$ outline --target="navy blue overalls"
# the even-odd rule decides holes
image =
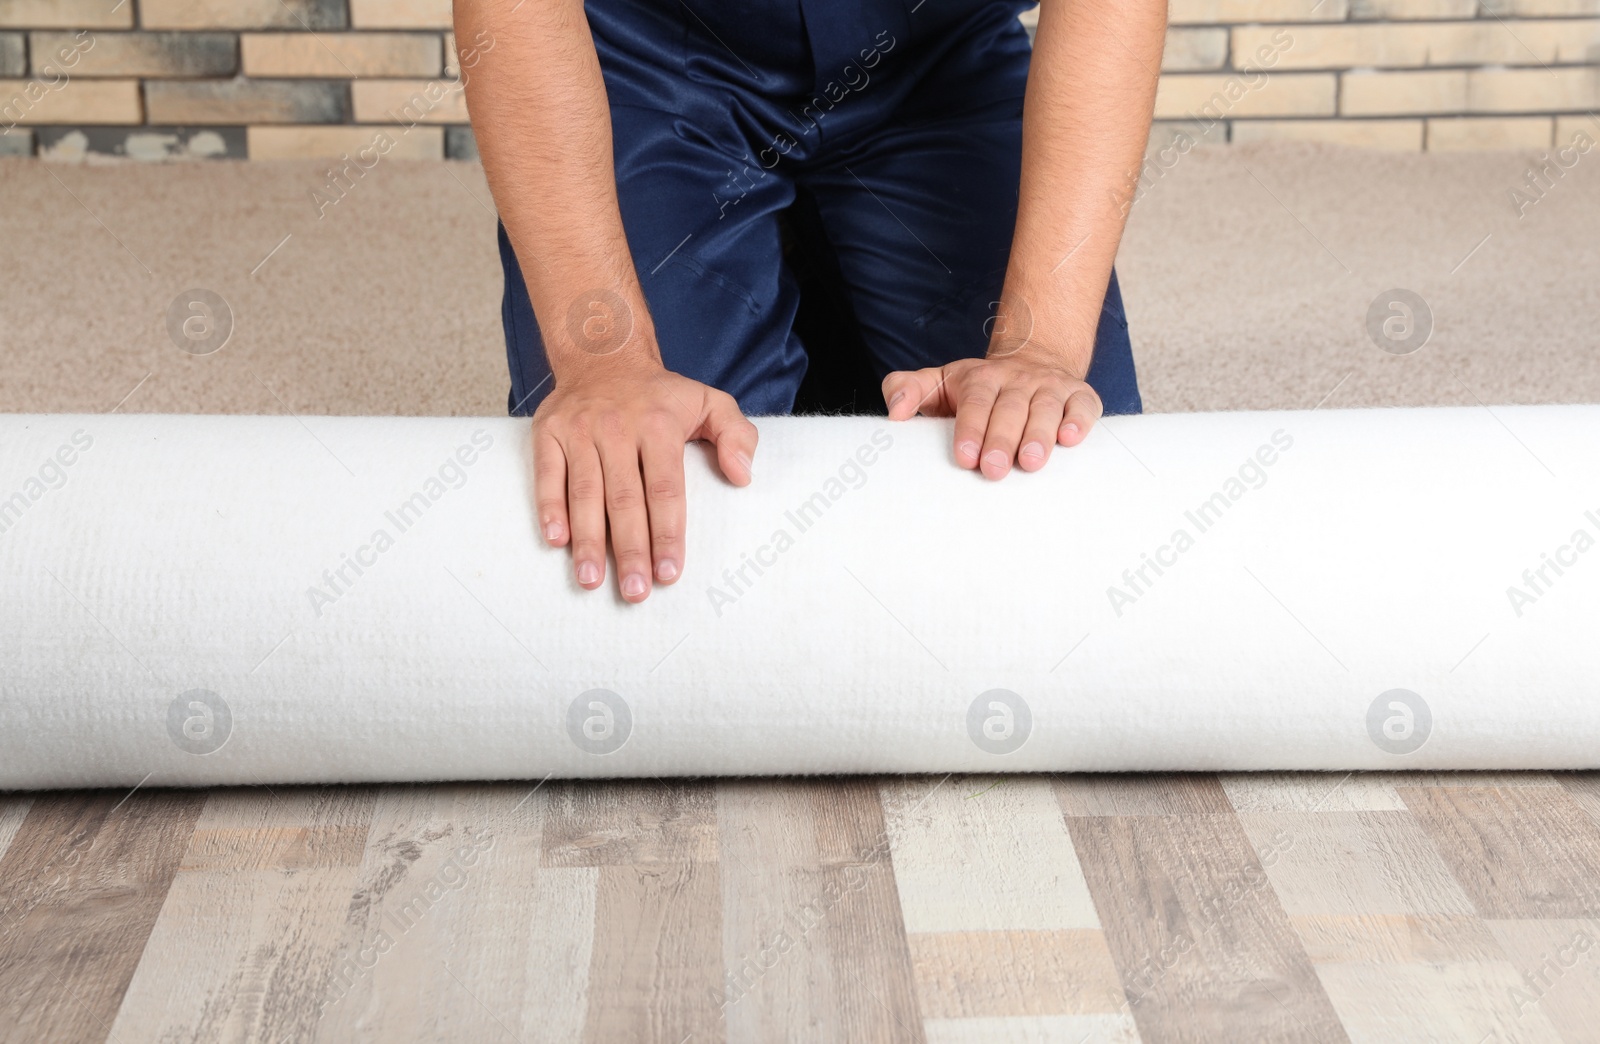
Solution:
[[[878,382],[888,373],[984,355],[1006,267],[1017,209],[1024,88],[1032,49],[1016,15],[1027,3],[982,0],[591,0],[585,5],[607,89],[613,128],[616,178],[624,227],[666,368],[729,392],[747,415],[780,414],[813,406],[882,413]],[[506,278],[503,312],[511,376],[511,412],[530,415],[551,388],[550,370],[518,263],[502,226],[498,239]],[[1111,414],[1140,412],[1141,403],[1118,284],[1113,273],[1103,306],[1088,380]],[[844,324],[808,317],[801,298],[835,289]]]

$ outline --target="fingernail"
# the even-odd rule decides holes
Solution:
[[[1022,449],[1020,455],[1025,458],[1034,459],[1041,459],[1044,455],[1044,447],[1038,442],[1028,442]]]
[[[740,451],[736,453],[736,459],[742,466],[747,474],[753,474],[753,461],[749,454]]]
[[[905,395],[906,394],[902,391],[896,393],[889,401],[888,408],[891,412],[898,403],[904,399]]]
[[[672,559],[664,559],[657,563],[656,572],[658,579],[665,581],[669,581],[675,578],[679,571],[678,566]]]
[[[1080,430],[1077,424],[1073,423],[1068,423],[1063,426],[1063,433],[1067,436],[1076,436]]]
[[[956,447],[957,455],[962,458],[976,460],[979,453],[979,444],[969,441],[960,443]]]
[[[644,595],[647,589],[647,583],[644,577],[638,574],[629,574],[622,583],[622,591],[624,595],[634,598]]]
[[[600,577],[598,568],[593,562],[581,562],[577,568],[577,578],[580,584],[587,586],[598,582]]]
[[[547,523],[544,530],[544,534],[547,542],[554,543],[560,539],[562,534],[562,527],[558,522],[552,521]]]
[[[990,469],[999,472],[1003,472],[1008,468],[1010,461],[1007,455],[1003,452],[998,450],[994,450],[985,455],[984,462]]]

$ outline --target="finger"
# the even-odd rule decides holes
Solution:
[[[744,417],[732,396],[714,389],[709,391],[708,411],[700,429],[690,437],[707,439],[715,445],[720,469],[727,478],[737,486],[748,485],[752,478],[753,457],[760,436],[755,425]]]
[[[668,423],[647,428],[640,446],[640,457],[643,467],[645,493],[655,577],[662,583],[671,583],[681,575],[685,556],[686,503],[684,493],[684,448],[681,430],[673,431]]]
[[[536,513],[541,533],[549,546],[560,547],[566,543],[569,533],[567,506],[567,466],[565,454],[559,441],[546,430],[536,427],[533,432]]]
[[[649,542],[650,532],[641,469],[639,442],[631,430],[614,430],[604,435],[597,443],[604,477],[606,514],[609,522],[611,546],[615,557],[620,589],[625,601],[636,602],[644,600],[649,594],[652,570]]]
[[[592,441],[580,437],[568,441],[564,446],[567,465],[567,496],[575,576],[580,585],[591,590],[599,586],[603,580],[605,569],[605,488],[599,455]]]
[[[1058,439],[1061,445],[1070,447],[1080,444],[1103,413],[1103,406],[1098,394],[1086,385],[1068,397],[1065,416],[1058,432]]]
[[[988,427],[990,415],[999,391],[998,385],[990,377],[957,375],[950,382],[945,394],[957,403],[954,442],[955,459],[959,466],[970,469],[977,468],[982,444]]]
[[[1011,386],[1002,389],[990,413],[989,420],[983,439],[981,471],[987,478],[1002,479],[1010,470],[1016,455],[1021,436],[1029,416],[1030,388]]]
[[[891,372],[883,381],[882,389],[890,420],[906,420],[920,413],[926,416],[949,416],[952,411],[943,393],[947,384],[943,368],[934,367],[917,370]]]
[[[1042,468],[1047,462],[1063,422],[1066,406],[1059,392],[1048,389],[1040,389],[1033,397],[1030,404],[1028,417],[1017,458],[1018,464],[1026,471],[1036,471]]]

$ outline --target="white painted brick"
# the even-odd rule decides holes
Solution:
[[[1281,49],[1277,67],[1284,69],[1320,69],[1500,65],[1537,65],[1586,62],[1600,53],[1600,20],[1505,21],[1484,19],[1475,21],[1432,24],[1369,24],[1334,26],[1250,26],[1233,28],[1233,51],[1237,56],[1272,44],[1274,33],[1287,32],[1294,38],[1291,46]]]
[[[1199,71],[1220,69],[1227,63],[1229,44],[1228,30],[1218,27],[1172,27],[1167,33],[1161,66],[1163,71]]]
[[[1296,141],[1317,142],[1396,151],[1421,151],[1423,144],[1423,121],[1419,119],[1326,119],[1322,120],[1238,120],[1233,125],[1232,142],[1238,145],[1264,141]]]
[[[1565,145],[1574,141],[1580,132],[1587,135],[1593,142],[1600,143],[1600,115],[1585,114],[1580,116],[1560,116],[1556,118],[1554,139],[1557,145]]]
[[[53,89],[36,80],[0,80],[0,128],[13,125],[82,124],[134,124],[143,122],[138,80],[61,79]]]
[[[0,27],[9,28],[111,29],[130,28],[134,25],[134,6],[132,0],[116,4],[102,0],[0,0]]]
[[[1427,120],[1427,151],[1459,151],[1494,149],[1547,148],[1551,145],[1554,120],[1550,117],[1440,117]]]
[[[1161,77],[1154,114],[1163,119],[1205,119],[1280,116],[1308,116],[1331,115],[1335,112],[1336,78],[1332,73],[1296,73],[1288,74],[1258,72],[1254,74],[1175,74]]]
[[[1459,113],[1465,109],[1467,98],[1467,72],[1453,70],[1415,72],[1351,72],[1340,75],[1339,113],[1344,116],[1403,115],[1440,113],[1444,114]]]
[[[464,92],[454,87],[455,80],[363,80],[352,83],[352,95],[356,121],[363,123],[469,123]]]
[[[349,0],[350,24],[357,29],[383,28],[396,29],[449,29],[452,25],[452,0]]]
[[[1342,22],[1348,17],[1349,0],[1263,0],[1169,0],[1169,23],[1173,25],[1275,22]]]
[[[437,34],[378,32],[315,33],[244,33],[240,42],[244,75],[258,77],[437,77],[442,71],[442,43]]]
[[[355,156],[369,149],[369,155],[381,154],[385,158],[416,159],[440,159],[443,155],[443,128],[420,126],[409,129],[363,126],[283,126],[265,125],[247,127],[247,146],[250,159],[282,159],[337,158],[343,155]],[[380,134],[387,137],[387,146],[380,139]]]
[[[1555,111],[1582,111],[1600,108],[1600,66],[1546,68],[1472,70],[1467,73],[1468,93],[1465,111],[1480,113],[1546,112]]]

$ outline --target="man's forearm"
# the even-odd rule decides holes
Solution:
[[[1065,358],[1077,374],[1087,373],[1101,307],[1134,187],[1129,173],[1140,167],[1150,125],[1166,24],[1166,0],[1043,0],[1024,106],[1022,168],[1017,225],[991,354],[1014,351],[1025,338],[1028,352],[1049,351]]]
[[[492,53],[485,52],[466,78],[466,92],[479,151],[501,219],[514,246],[556,379],[621,362],[659,362],[653,331],[623,229],[614,176],[611,123],[603,79],[581,0],[455,0],[455,26],[458,41],[492,40]],[[619,351],[616,334],[632,331]],[[607,314],[619,306],[626,314]]]

